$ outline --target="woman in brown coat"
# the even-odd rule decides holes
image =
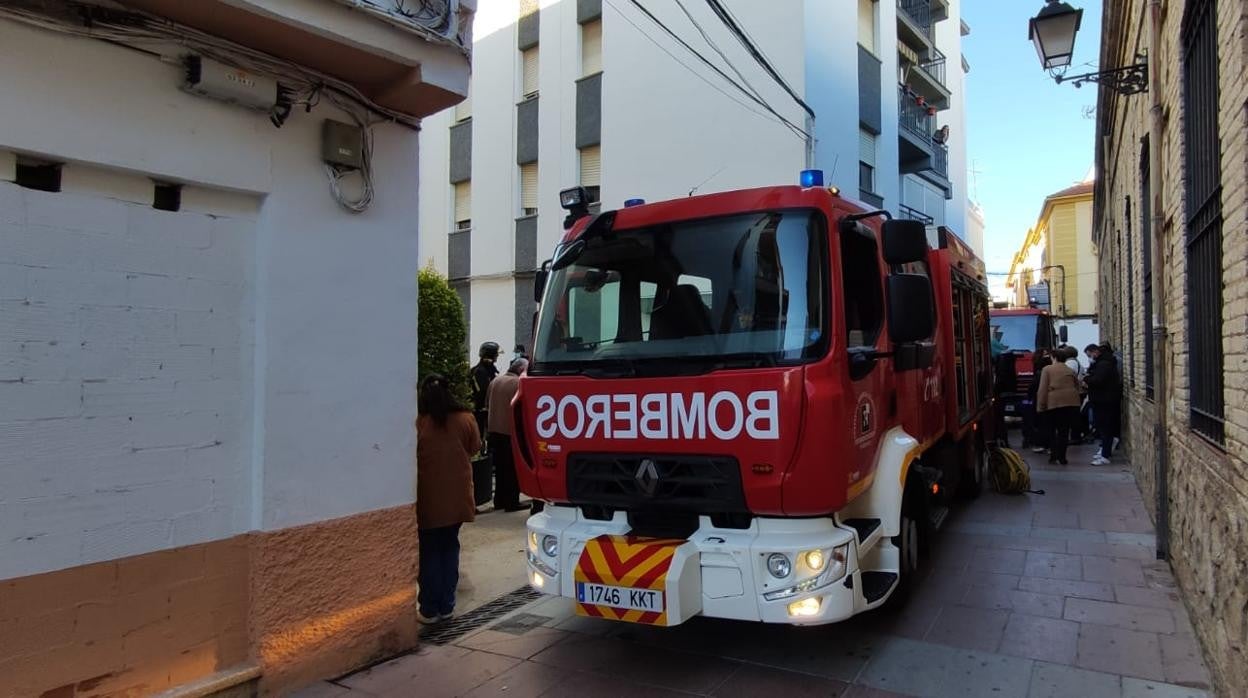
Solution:
[[[1046,427],[1049,431],[1050,453],[1049,463],[1067,464],[1067,446],[1072,426],[1078,417],[1081,398],[1078,379],[1074,371],[1064,361],[1070,356],[1067,351],[1059,349],[1058,361],[1042,369],[1037,396],[1037,410],[1045,416]]]
[[[481,448],[481,439],[475,418],[468,409],[457,404],[446,377],[431,375],[423,381],[418,400],[417,441],[417,513],[419,533],[419,609],[421,622],[432,623],[452,617],[458,580],[459,546],[458,534],[462,524],[473,521],[475,512],[471,458]]]

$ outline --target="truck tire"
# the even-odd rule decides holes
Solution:
[[[962,497],[969,500],[974,500],[982,494],[987,476],[988,468],[988,451],[982,439],[977,437],[972,437],[969,441],[967,458],[970,466],[963,472],[959,488]]]
[[[904,492],[900,518],[899,535],[891,537],[892,544],[897,547],[899,561],[898,568],[899,578],[898,583],[885,605],[886,610],[895,611],[904,607],[918,582],[927,534],[929,527],[925,499],[921,490],[914,485],[912,477]]]

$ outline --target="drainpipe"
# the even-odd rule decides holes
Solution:
[[[808,111],[805,118],[806,138],[806,169],[815,169],[815,164],[816,145],[815,142],[815,116],[813,111]],[[836,174],[833,172],[829,174],[829,179]]]
[[[1154,434],[1156,509],[1156,559],[1169,560],[1170,541],[1168,483],[1169,461],[1168,401],[1166,364],[1168,335],[1165,325],[1166,292],[1166,246],[1163,239],[1163,209],[1162,122],[1163,116],[1159,53],[1161,40],[1162,0],[1149,0],[1150,28],[1148,59],[1151,103],[1150,146],[1149,157],[1151,202],[1152,258],[1153,307],[1146,310],[1153,313],[1153,355],[1155,412],[1156,426]]]

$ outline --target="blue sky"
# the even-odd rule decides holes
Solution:
[[[1094,84],[1075,89],[1071,84],[1057,85],[1041,68],[1034,48],[1027,38],[1027,21],[1043,7],[1043,0],[963,0],[960,12],[972,31],[963,41],[963,51],[970,64],[966,94],[968,129],[969,192],[986,211],[985,258],[989,272],[1008,271],[1009,263],[1047,195],[1083,180],[1093,164],[1095,121],[1084,113],[1095,108],[1097,89]],[[1101,0],[1066,0],[1084,11],[1082,25],[1078,33],[1071,75],[1092,71],[1099,58]]]

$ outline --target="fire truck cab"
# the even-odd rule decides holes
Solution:
[[[513,404],[515,462],[523,491],[544,505],[527,521],[528,582],[540,591],[573,599],[581,615],[656,625],[676,625],[695,615],[792,624],[832,623],[899,598],[916,582],[922,553],[958,495],[977,495],[986,471],[985,430],[992,428],[988,298],[982,263],[951,230],[891,218],[822,185],[821,172],[805,171],[800,186],[778,186],[677,199],[588,215],[577,189],[563,193],[569,229],[535,284],[540,306],[530,366]]]

